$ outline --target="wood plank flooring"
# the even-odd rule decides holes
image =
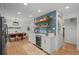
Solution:
[[[71,44],[69,43],[65,43],[63,48],[59,49],[59,50],[54,52],[55,55],[79,55],[79,51],[76,50],[76,45]]]
[[[8,42],[7,44],[6,51],[7,49],[6,54],[9,55],[27,55],[27,54],[23,48],[22,48],[24,44],[27,44],[29,42],[26,40],[18,40],[20,41],[16,41]]]
[[[7,48],[6,48],[6,53],[7,55],[30,55],[30,54],[33,54],[30,52],[30,53],[27,53],[28,51],[26,51],[27,50],[27,47],[26,50],[24,50],[23,45],[26,45],[27,44],[30,43],[28,40],[19,40],[19,41],[12,41],[12,42],[9,42],[7,43],[7,46],[6,46]],[[59,49],[58,51],[56,51],[50,55],[79,55],[79,51],[76,50],[76,46],[75,45],[71,45],[71,44],[66,43],[64,44],[64,48]],[[37,49],[34,48],[33,50],[35,49],[37,51]],[[37,52],[40,53],[40,51]],[[30,49],[29,51],[31,51]],[[37,53],[36,55],[38,55]],[[37,48],[37,47],[36,47]],[[42,51],[42,50],[41,50]],[[34,52],[33,52],[34,53]],[[36,53],[36,52],[35,53]],[[45,54],[46,55],[46,54]]]
[[[6,51],[7,55],[48,55],[46,53],[35,46],[27,40],[18,40],[20,41],[16,41],[8,42],[7,45],[7,53]]]
[[[38,48],[34,45],[31,43],[29,43],[23,46],[23,47],[25,51],[26,51],[28,55],[47,55],[45,52]]]

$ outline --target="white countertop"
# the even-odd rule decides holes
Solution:
[[[53,34],[55,33],[48,33],[48,35],[37,33],[34,34],[37,35],[43,36],[49,38],[57,37]]]

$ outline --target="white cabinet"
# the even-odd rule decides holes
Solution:
[[[46,38],[42,39],[42,46],[41,44],[42,49],[48,52],[50,52],[51,48],[50,50],[51,47],[50,46],[51,41],[50,43],[50,39],[49,39]]]
[[[33,43],[34,44],[36,44],[36,41],[35,34],[31,32],[28,33],[29,37],[29,41]]]
[[[55,51],[55,37],[50,37],[52,38],[47,37],[43,36],[45,37],[42,37],[42,43],[41,48],[46,51],[46,52],[51,53],[54,51]]]

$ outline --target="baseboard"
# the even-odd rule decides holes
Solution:
[[[33,43],[29,41],[31,43],[38,48],[44,52],[48,55],[52,55],[51,54],[47,52],[40,47]]]
[[[67,42],[63,42],[65,43],[76,46],[76,44],[71,43]]]

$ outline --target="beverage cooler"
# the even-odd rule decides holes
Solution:
[[[8,32],[7,33],[8,27],[7,29],[7,24],[5,24],[5,18],[1,16],[0,17],[0,55],[2,55],[6,54],[6,46],[7,38],[6,40],[7,36]]]
[[[41,36],[40,35],[36,35],[36,45],[39,47],[41,47]]]

